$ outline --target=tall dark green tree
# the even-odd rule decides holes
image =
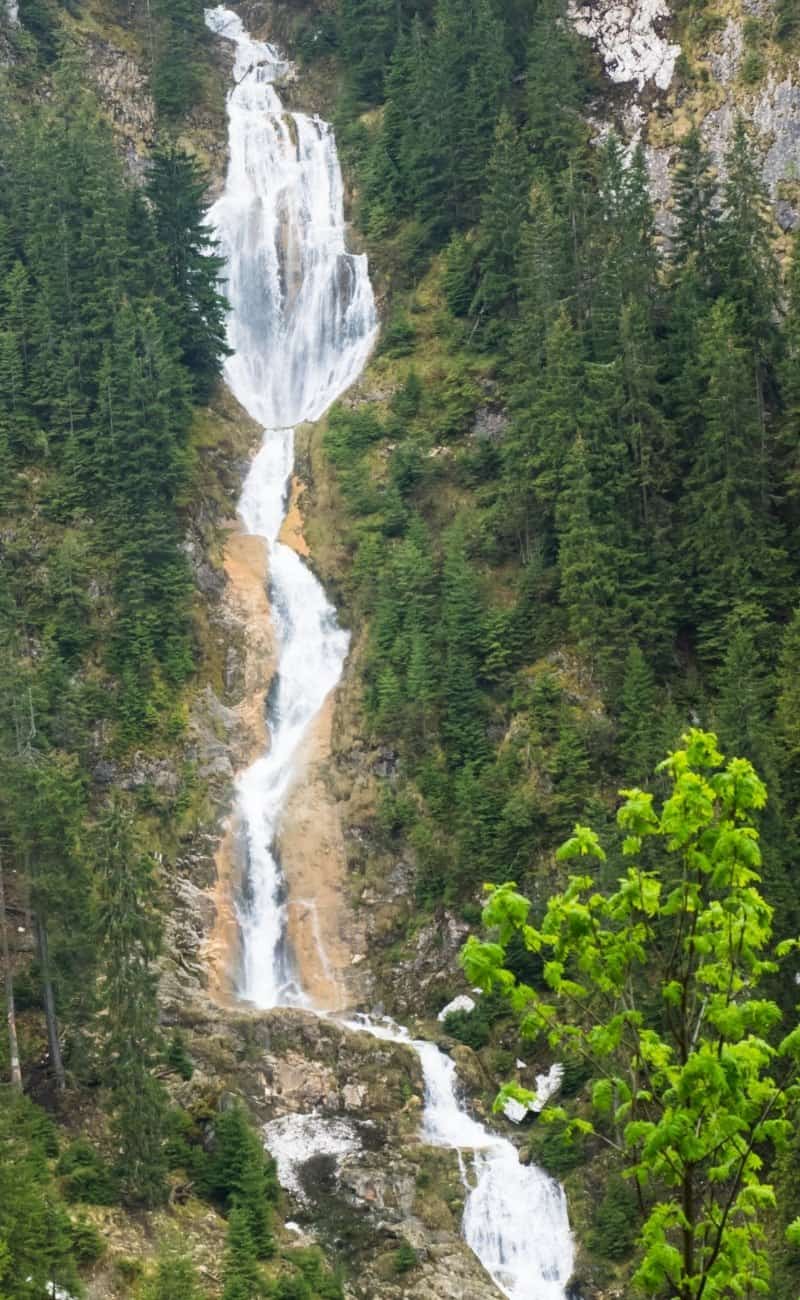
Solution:
[[[183,361],[192,374],[196,393],[201,398],[207,397],[220,373],[223,360],[228,351],[225,339],[225,321],[227,304],[218,282],[224,261],[217,251],[217,243],[205,220],[207,209],[207,179],[196,159],[170,141],[161,145],[152,156],[148,175],[147,192],[152,204],[157,237],[165,253],[172,285],[177,298],[178,336]]]
[[[98,892],[97,942],[103,969],[101,995],[106,1014],[103,1070],[111,1092],[114,1126],[120,1149],[118,1167],[125,1194],[131,1201],[149,1205],[159,1204],[166,1196],[165,1116],[166,1094],[153,1072],[161,1050],[156,994],[158,978],[155,963],[161,947],[161,922],[157,906],[154,863],[138,843],[131,812],[116,799],[103,811],[96,833]]]

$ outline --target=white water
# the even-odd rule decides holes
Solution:
[[[272,82],[287,69],[275,49],[248,36],[237,14],[221,7],[205,11],[208,27],[235,44],[234,88],[228,98],[230,163],[223,194],[209,214],[227,262],[228,336],[233,353],[226,364],[226,379],[239,401],[265,429],[263,443],[244,485],[238,511],[248,532],[265,537],[269,548],[271,595],[279,650],[277,674],[269,709],[270,749],[238,780],[237,807],[247,840],[247,892],[239,907],[242,942],[241,996],[263,1008],[305,1002],[287,950],[285,888],[275,845],[302,738],[341,674],[349,643],[319,583],[295,552],[278,542],[293,464],[293,425],[317,418],[360,374],[376,336],[377,318],[365,259],[346,252],[341,172],[331,129],[317,118],[284,111]],[[504,1294],[516,1300],[561,1300],[572,1268],[572,1247],[563,1192],[536,1167],[520,1165],[515,1147],[474,1121],[458,1103],[454,1063],[431,1043],[415,1041],[427,1087],[422,1137],[429,1143],[470,1153],[469,1168],[460,1158],[469,1190],[463,1224],[465,1238]],[[287,1157],[312,1150],[344,1154],[350,1138],[321,1117],[290,1117],[273,1136]],[[410,1041],[403,1031],[362,1021],[358,1026],[381,1037]]]
[[[574,1255],[564,1190],[535,1165],[521,1165],[515,1146],[471,1117],[459,1102],[455,1062],[430,1041],[410,1039],[408,1033],[391,1022],[360,1017],[349,1023],[382,1039],[409,1043],[421,1058],[425,1087],[422,1137],[428,1144],[458,1150],[467,1194],[462,1225],[465,1239],[502,1292],[513,1300],[562,1300],[573,1269]]]
[[[248,37],[237,14],[221,7],[206,11],[208,26],[235,44],[234,88],[228,99],[230,161],[224,192],[209,214],[227,263],[228,337],[233,353],[226,363],[226,380],[243,407],[265,428],[263,443],[244,485],[238,509],[246,531],[265,537],[269,546],[270,590],[279,658],[269,709],[270,749],[239,778],[237,806],[247,843],[247,898],[238,906],[242,943],[241,996],[262,1007],[304,1002],[287,949],[284,881],[276,853],[276,841],[301,739],[341,674],[349,641],[317,580],[295,552],[278,541],[293,464],[293,425],[318,418],[361,372],[374,340],[378,322],[365,259],[346,252],[342,181],[332,130],[317,118],[284,111],[272,82],[287,68],[273,47]]]

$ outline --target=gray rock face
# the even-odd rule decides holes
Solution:
[[[790,71],[782,76],[772,72],[755,88],[746,88],[738,81],[745,49],[743,16],[728,16],[723,29],[710,37],[703,61],[715,85],[724,88],[724,96],[698,120],[701,132],[721,173],[737,116],[741,114],[752,124],[763,153],[763,175],[775,207],[776,220],[785,231],[800,224],[800,79]],[[578,32],[593,41],[611,81],[632,87],[626,104],[614,107],[615,126],[629,140],[644,138],[658,228],[667,239],[671,230],[671,170],[675,148],[648,145],[647,99],[641,92],[671,88],[680,47],[668,39],[671,14],[667,0],[639,0],[625,5],[606,0],[588,5],[571,0],[568,12]],[[772,6],[771,0],[743,0],[743,14],[768,19]],[[600,137],[611,127],[607,118],[593,123]]]
[[[142,173],[146,151],[155,139],[155,110],[146,75],[135,60],[129,54],[98,38],[87,45],[87,68],[101,102],[108,113],[114,132],[121,144],[124,157],[129,168],[136,174]]]
[[[636,83],[640,92],[650,82],[662,91],[668,88],[672,80],[680,46],[670,42],[663,33],[672,15],[666,0],[634,0],[630,3],[618,3],[613,0],[592,0],[591,4],[570,0],[569,14],[578,32],[591,40],[598,50],[610,79],[617,83]]]
[[[459,1236],[465,1190],[455,1152],[425,1147],[419,1140],[423,1084],[418,1056],[403,1044],[379,1041],[334,1021],[289,1008],[260,1013],[226,1012],[196,1003],[191,1012],[183,999],[174,1008],[188,1031],[190,1049],[197,1065],[193,1079],[183,1086],[182,1103],[191,1107],[194,1097],[208,1097],[210,1082],[243,1097],[264,1126],[265,1142],[277,1159],[281,1180],[293,1202],[292,1216],[304,1234],[345,1251],[352,1266],[349,1300],[400,1300],[498,1300],[500,1293]],[[403,1240],[418,1251],[418,1263],[410,1273],[398,1277],[394,1267],[394,1254]]]

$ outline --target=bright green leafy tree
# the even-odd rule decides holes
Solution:
[[[791,940],[772,948],[772,910],[759,892],[761,854],[754,818],[766,804],[766,788],[747,759],[722,759],[714,734],[691,729],[660,767],[669,791],[659,807],[651,793],[627,789],[617,819],[622,836],[617,887],[604,893],[587,867],[606,875],[611,864],[594,830],[579,825],[557,854],[559,862],[579,861],[582,869],[549,901],[539,924],[530,923],[531,904],[510,884],[491,889],[483,920],[493,936],[487,941],[471,935],[461,957],[470,982],[504,993],[519,1016],[526,1037],[545,1036],[551,1048],[583,1058],[592,1070],[592,1119],[572,1119],[571,1132],[593,1133],[613,1149],[637,1194],[641,1218],[634,1286],[640,1295],[688,1300],[718,1300],[736,1295],[770,1294],[764,1220],[775,1207],[774,1189],[763,1173],[766,1153],[784,1147],[792,1132],[791,1113],[800,1093],[796,1078],[800,1049],[800,1027],[785,1035],[779,1006],[764,996],[763,980],[797,944]],[[505,964],[508,946],[516,936],[543,959],[544,988],[536,989],[518,981]],[[509,1084],[500,1095],[529,1100],[532,1094]],[[553,1107],[548,1118],[567,1122],[567,1111]],[[800,1237],[800,1223],[788,1233]]]

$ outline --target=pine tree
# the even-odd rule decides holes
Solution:
[[[562,308],[546,336],[544,372],[534,371],[517,392],[518,411],[503,451],[505,476],[521,530],[528,542],[533,521],[539,531],[553,527],[554,511],[564,477],[567,458],[583,422],[583,391],[585,383],[581,340],[566,309]]]
[[[104,974],[102,993],[106,1013],[104,1059],[104,1072],[111,1089],[115,1131],[120,1144],[119,1173],[128,1199],[148,1205],[158,1204],[166,1196],[166,1157],[164,1152],[166,1101],[164,1090],[151,1071],[160,1053],[155,964],[161,945],[161,925],[154,899],[153,863],[138,846],[131,813],[117,800],[105,808],[97,829],[99,893],[97,936]]]
[[[604,362],[612,361],[619,351],[623,309],[634,302],[643,316],[649,320],[655,298],[657,261],[654,237],[654,224],[646,162],[643,149],[638,145],[630,162],[626,161],[619,138],[613,132],[603,147],[599,162],[600,168],[599,186],[600,192],[595,255],[598,261],[596,282],[592,295],[591,316],[595,359]]]
[[[258,1300],[266,1294],[265,1284],[258,1266],[255,1246],[252,1238],[247,1213],[241,1208],[235,1205],[229,1216],[223,1275],[222,1300]]]
[[[561,598],[567,617],[571,636],[579,648],[594,656],[602,648],[607,654],[612,651],[610,632],[617,593],[610,548],[603,539],[593,517],[593,504],[597,496],[591,477],[586,446],[582,437],[578,434],[569,453],[564,472],[564,484],[558,499],[556,515]]]
[[[153,25],[153,41],[155,56],[151,74],[151,86],[158,113],[165,117],[175,119],[185,115],[198,97],[201,84],[202,48],[206,35],[201,7],[192,0],[151,0],[148,13]]]
[[[620,724],[619,755],[626,777],[637,784],[646,785],[652,781],[656,762],[661,751],[661,740],[657,726],[657,700],[654,676],[640,648],[632,644],[626,657],[620,704]]]
[[[207,209],[207,179],[194,158],[171,142],[158,147],[151,159],[146,190],[153,206],[156,233],[166,256],[171,282],[177,297],[179,322],[178,333],[183,361],[192,373],[196,393],[201,400],[207,397],[220,373],[223,360],[228,353],[225,337],[225,319],[228,306],[219,286],[219,276],[224,264],[214,237],[205,221]]]
[[[759,385],[760,417],[763,421],[764,386],[775,348],[775,317],[778,299],[779,271],[772,238],[772,212],[759,161],[743,118],[738,117],[730,146],[725,159],[726,176],[723,188],[723,203],[719,229],[719,268],[726,295],[735,308],[739,337],[752,351]]]
[[[786,559],[779,523],[772,517],[771,502],[773,498],[771,449],[765,440],[750,351],[738,338],[735,307],[721,300],[712,308],[707,321],[699,360],[704,392],[700,403],[705,431],[695,451],[684,503],[683,548],[704,651],[713,656],[724,646],[723,627],[731,609],[735,603],[757,603],[769,609],[777,599],[786,577]]]
[[[529,169],[521,138],[510,115],[505,111],[500,114],[496,128],[493,152],[489,161],[486,187],[481,206],[481,231],[478,250],[479,282],[473,310],[492,316],[513,307],[517,293],[520,232],[528,206]]]
[[[384,74],[390,59],[398,31],[397,7],[396,0],[339,0],[339,37],[349,79],[357,99],[364,103],[378,103],[383,97]]]
[[[704,146],[698,129],[694,125],[682,140],[678,152],[678,162],[673,175],[673,186],[675,230],[672,238],[671,257],[678,273],[684,275],[691,272],[707,290],[713,281],[715,258],[717,250],[717,225],[719,218],[717,198],[717,184],[710,153]]]
[[[442,684],[444,703],[442,733],[448,753],[455,765],[485,759],[487,746],[478,681],[484,650],[483,609],[473,570],[468,561],[463,530],[456,524],[445,539],[445,555],[442,579],[442,614],[439,633],[444,661]]]
[[[584,144],[587,138],[587,128],[581,112],[585,96],[584,81],[580,65],[579,42],[568,19],[564,0],[541,0],[536,9],[530,36],[526,83],[526,97],[528,116],[528,133],[536,165],[552,179],[564,172],[570,159]]]

